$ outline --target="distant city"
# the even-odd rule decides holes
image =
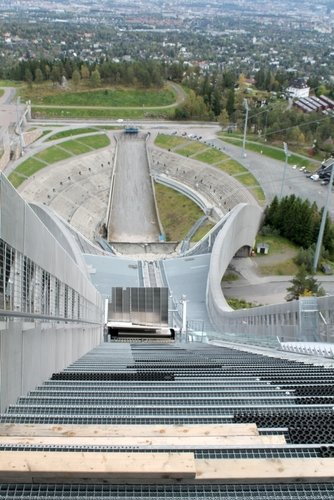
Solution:
[[[92,63],[104,59],[116,61],[146,60],[151,59],[168,63],[181,61],[189,65],[197,66],[204,71],[231,69],[249,76],[254,75],[261,67],[289,72],[293,75],[309,77],[313,75],[330,82],[334,75],[334,41],[333,36],[334,14],[334,1],[255,0],[203,1],[198,0],[146,1],[127,1],[93,0],[71,1],[15,0],[10,3],[0,0],[0,65],[3,69],[20,61],[35,59],[75,58]]]

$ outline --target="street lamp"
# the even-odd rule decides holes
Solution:
[[[181,302],[182,306],[182,334],[183,332],[185,336],[185,340],[187,340],[187,299],[186,295],[182,295],[180,302]]]
[[[245,147],[246,143],[247,125],[248,121],[248,115],[249,109],[247,99],[245,98],[243,102],[244,106],[246,110],[245,120],[244,127],[243,143],[242,150],[242,155],[245,159],[246,157]]]
[[[280,194],[280,199],[282,198],[284,185],[286,174],[287,167],[288,161],[289,152],[288,151],[288,147],[286,142],[283,142],[284,151],[285,155],[285,163],[284,168],[281,185]]]
[[[323,238],[326,220],[328,211],[329,201],[333,183],[334,173],[334,161],[328,166],[331,166],[331,173],[327,191],[326,202],[323,211],[321,223],[318,236],[316,248],[314,257],[313,268],[313,272],[315,273],[317,269]]]

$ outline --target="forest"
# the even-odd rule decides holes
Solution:
[[[252,80],[232,70],[217,70],[209,72],[202,71],[199,66],[190,66],[181,61],[170,63],[153,60],[116,62],[103,57],[99,62],[91,63],[77,59],[66,58],[55,60],[43,60],[31,59],[20,62],[5,71],[0,69],[0,77],[17,81],[24,81],[29,85],[37,85],[45,81],[50,81],[57,87],[65,77],[76,89],[82,82],[94,88],[112,85],[147,88],[160,88],[166,80],[182,84],[188,95],[187,100],[175,109],[175,119],[180,120],[194,119],[219,121],[223,128],[233,124],[242,130],[245,117],[244,101],[246,97],[249,107],[248,132],[254,134],[260,139],[271,142],[277,141],[309,146],[309,154],[315,154],[319,149],[329,153],[333,152],[334,125],[332,117],[316,113],[304,113],[290,106],[284,95],[284,91],[289,84],[289,75],[283,71],[273,71],[263,68],[259,69]],[[308,82],[315,95],[325,95],[334,98],[334,87],[325,85],[314,77]]]

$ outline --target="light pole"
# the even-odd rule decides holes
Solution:
[[[331,173],[327,191],[326,202],[323,211],[321,223],[318,236],[316,248],[314,257],[313,268],[313,272],[316,273],[317,268],[322,244],[325,226],[328,211],[328,207],[331,193],[332,189],[334,174],[334,160],[330,165],[331,167]]]
[[[288,147],[286,142],[283,142],[285,157],[285,161],[284,168],[281,185],[280,194],[280,199],[282,198],[284,185],[286,174],[287,167],[288,161],[289,152],[288,151]]]
[[[245,159],[246,155],[245,149],[246,141],[247,128],[248,120],[248,115],[249,109],[247,99],[245,98],[243,102],[244,106],[246,110],[245,120],[244,127],[243,143],[242,150],[242,155]]]
[[[182,295],[181,299],[182,309],[182,335],[184,332],[185,340],[186,342],[187,340],[187,299],[186,295]]]

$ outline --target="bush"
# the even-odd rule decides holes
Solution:
[[[294,262],[299,266],[304,266],[307,271],[307,272],[311,273],[313,269],[314,258],[315,252],[315,245],[312,245],[312,246],[306,249],[302,248],[301,247],[298,253],[294,259]]]
[[[265,236],[278,236],[280,235],[280,231],[278,229],[274,228],[269,225],[263,225],[260,231],[259,232],[260,235]]]

